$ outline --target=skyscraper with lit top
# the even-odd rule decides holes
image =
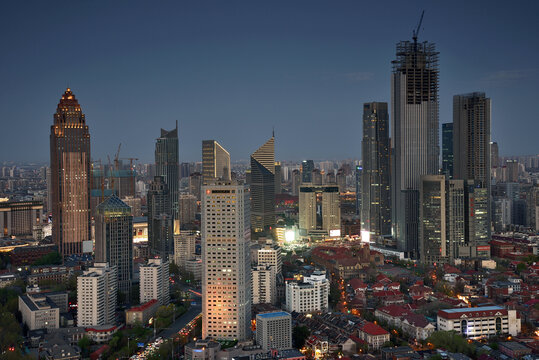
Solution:
[[[89,130],[80,106],[71,89],[67,88],[61,98],[54,116],[54,123],[51,127],[50,142],[51,183],[51,195],[53,222],[52,227],[52,237],[62,256],[79,255],[85,251],[92,252],[91,231],[90,200],[90,137]]]

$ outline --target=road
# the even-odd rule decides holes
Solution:
[[[182,329],[197,316],[201,313],[202,309],[202,301],[199,291],[195,289],[186,286],[182,286],[185,291],[194,290],[190,292],[195,304],[192,303],[188,311],[178,318],[170,326],[159,333],[158,335],[165,339],[172,337],[176,334]]]

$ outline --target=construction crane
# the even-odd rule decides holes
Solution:
[[[121,142],[118,147],[117,151],[114,158],[115,170],[118,171],[119,169],[119,155],[121,147]]]
[[[131,177],[131,184],[133,191],[134,194],[135,192],[135,176],[134,163],[132,162],[140,160],[137,158],[129,157],[127,158],[120,158],[122,159],[129,160],[130,162],[130,168],[132,176]]]
[[[421,14],[419,22],[416,28],[416,29],[413,30],[413,36],[414,44],[417,44],[417,40],[420,29],[423,19],[424,13],[425,11],[423,10]]]
[[[114,183],[113,168],[111,160],[109,155],[107,155],[109,166],[109,189],[112,189],[114,192]],[[116,162],[116,159],[115,160]]]

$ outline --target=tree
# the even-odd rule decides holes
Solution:
[[[461,353],[472,357],[475,353],[475,346],[467,342],[461,335],[454,331],[436,331],[426,340],[433,344],[436,349],[445,349],[451,352]]]
[[[180,271],[180,269],[178,265],[173,262],[170,262],[169,265],[169,273],[175,275],[179,275]]]
[[[89,352],[89,350],[91,343],[91,339],[85,335],[80,339],[78,343],[78,346],[81,348],[83,357],[87,357]]]
[[[305,345],[305,341],[310,335],[310,330],[305,326],[295,326],[293,330],[292,335],[292,339],[295,347],[297,348],[301,348]]]
[[[522,262],[518,264],[516,268],[517,272],[517,273],[521,273],[527,269],[527,267],[525,263]]]
[[[34,266],[49,265],[58,265],[62,264],[62,257],[59,252],[52,252],[43,256],[39,259],[34,262],[33,264]]]

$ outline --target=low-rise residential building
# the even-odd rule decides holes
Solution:
[[[517,359],[525,355],[527,355],[532,353],[532,349],[518,342],[514,341],[509,341],[511,342],[503,342],[499,343],[499,349],[501,352],[514,359]]]
[[[374,314],[377,319],[383,320],[391,326],[396,327],[401,327],[401,322],[404,317],[411,314],[411,311],[403,306],[399,305],[387,305],[389,306],[384,306],[376,309]]]
[[[33,330],[47,328],[59,328],[60,316],[60,311],[58,306],[53,301],[43,294],[28,294],[19,296],[19,311],[21,311],[23,323],[28,326],[29,330]]]
[[[478,338],[484,336],[491,336],[499,334],[508,334],[515,336],[521,331],[521,319],[519,318],[516,310],[509,310],[499,306],[484,306],[486,307],[468,308],[458,308],[442,310],[438,310],[437,321],[437,326],[438,330],[447,331],[456,331],[465,337],[474,338]]]
[[[106,343],[110,341],[112,337],[120,328],[116,326],[110,326],[106,325],[104,326],[96,326],[85,329],[88,336],[92,340],[97,343]]]
[[[149,319],[153,317],[156,313],[159,306],[157,299],[153,299],[139,306],[133,307],[127,310],[126,311],[126,325],[133,326],[137,324],[144,326],[148,323]]]
[[[437,329],[433,324],[429,322],[425,316],[420,314],[410,314],[405,316],[401,322],[401,327],[404,333],[413,338],[417,340],[425,340]]]
[[[370,322],[366,322],[358,331],[358,337],[363,340],[367,342],[370,348],[376,350],[382,347],[382,345],[390,340],[390,336],[389,332],[384,329],[380,326],[376,324]]]

